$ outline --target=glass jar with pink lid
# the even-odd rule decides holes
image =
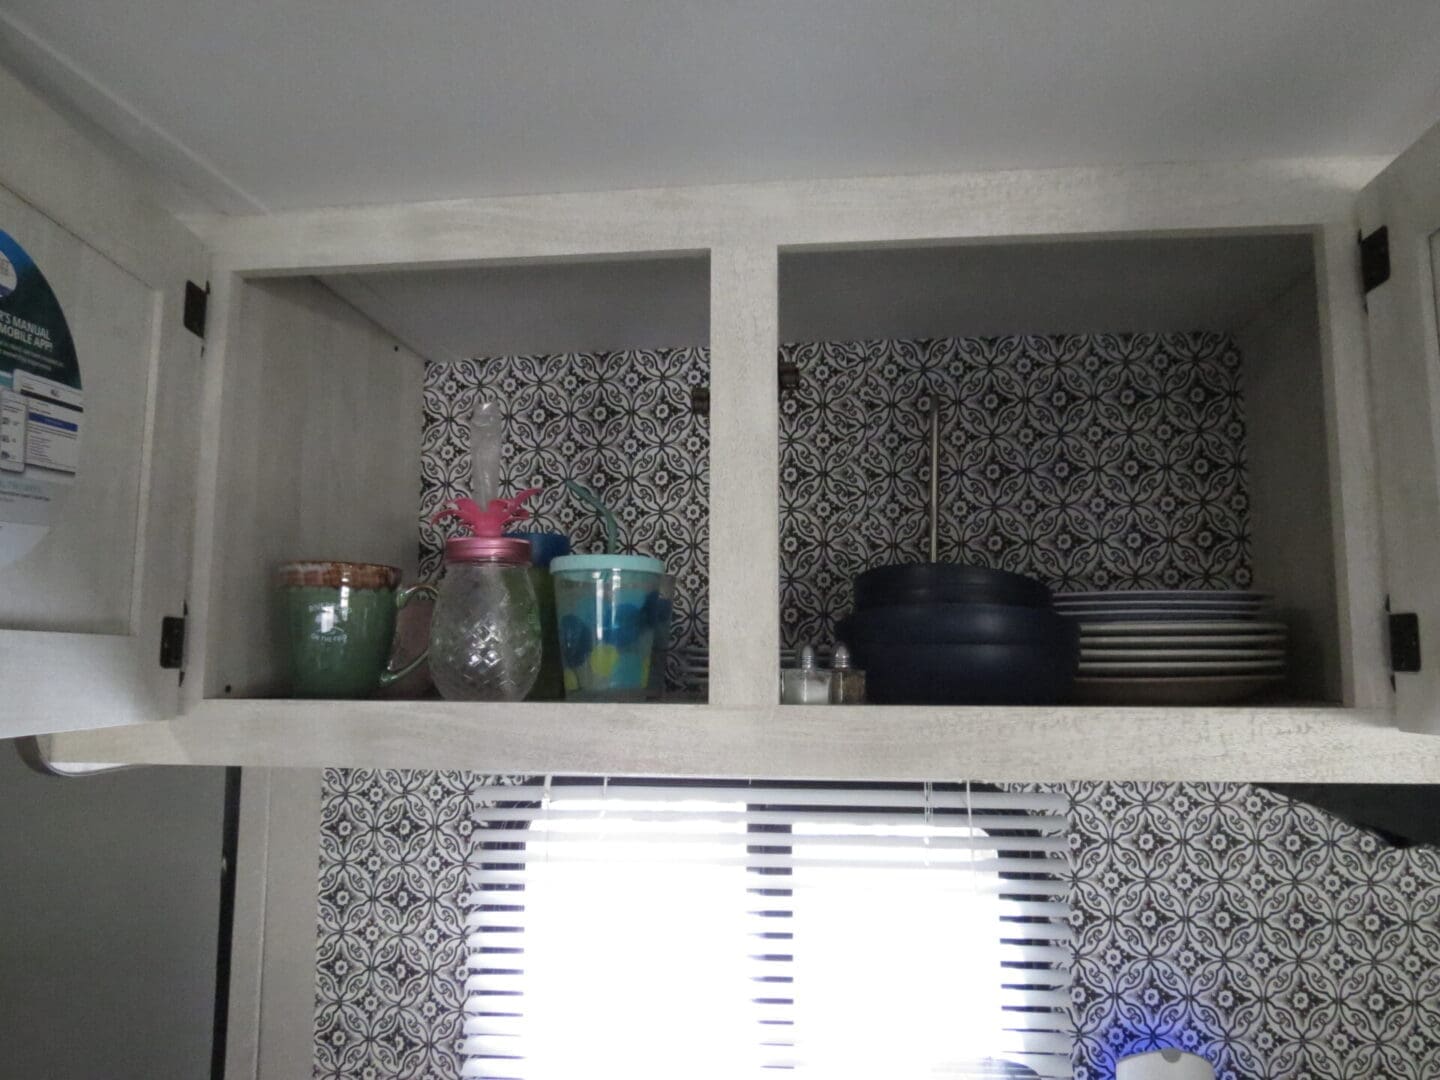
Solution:
[[[442,696],[450,700],[520,701],[530,692],[541,669],[543,655],[540,610],[531,574],[531,545],[527,539],[503,535],[505,523],[530,516],[521,504],[540,491],[532,488],[510,499],[493,499],[484,510],[467,498],[448,503],[433,519],[453,516],[464,522],[472,534],[446,540],[443,576],[437,588],[428,655],[435,684]]]

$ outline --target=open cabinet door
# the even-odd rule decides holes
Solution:
[[[178,710],[181,649],[170,625],[171,667],[161,666],[163,619],[183,616],[190,555],[194,446],[203,343],[181,325],[186,279],[204,280],[204,250],[194,236],[146,199],[145,185],[1,70],[0,91],[6,102],[0,125],[0,408],[0,738],[173,717]]]
[[[1390,623],[1398,724],[1407,729],[1440,734],[1440,333],[1436,330],[1440,283],[1440,128],[1439,124],[1387,168],[1363,192],[1360,205],[1360,227],[1370,253],[1365,259],[1372,390],[1380,474],[1377,478],[1385,541],[1386,583],[1391,611]],[[1388,279],[1382,249],[1388,246]],[[1411,635],[1418,623],[1418,643]]]

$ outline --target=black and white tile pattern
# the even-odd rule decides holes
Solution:
[[[782,398],[780,460],[782,639],[787,647],[831,641],[835,621],[851,608],[853,577],[872,566],[928,559],[928,411],[937,401],[941,412],[940,559],[1012,570],[1042,579],[1057,589],[1242,588],[1250,584],[1249,529],[1239,351],[1228,336],[1213,333],[938,339],[790,345],[780,351],[801,369],[800,389]]]
[[[829,643],[835,621],[849,609],[853,576],[874,565],[927,558],[927,411],[938,400],[942,421],[940,557],[1029,573],[1060,589],[1242,587],[1250,585],[1249,530],[1239,352],[1225,334],[1193,333],[974,338],[789,345],[780,354],[801,369],[800,387],[781,398],[780,489],[782,644]],[[585,483],[609,502],[621,518],[626,548],[661,556],[678,579],[676,639],[681,648],[708,644],[708,422],[690,411],[690,388],[709,382],[708,349],[694,348],[498,358],[427,367],[422,455],[422,574],[438,573],[445,530],[427,521],[444,500],[470,494],[469,414],[478,400],[500,401],[506,420],[505,484],[512,489],[544,485],[535,526],[571,532],[579,550],[600,550],[599,520],[560,487],[565,478]]]
[[[1395,848],[1312,808],[1245,785],[1090,783],[1063,786],[1072,803],[1072,907],[1077,937],[1073,1005],[1079,1036],[1074,1056],[1076,1080],[1110,1080],[1117,1057],[1139,1050],[1178,1045],[1216,1063],[1219,1080],[1417,1080],[1440,1077],[1440,850]]]
[[[1110,1080],[1118,1057],[1154,1047],[1180,1046],[1208,1057],[1222,1080],[1429,1080],[1440,1075],[1440,850],[1394,849],[1322,812],[1246,785],[1087,783],[1059,786],[1071,799],[1071,892],[1076,940],[1072,999],[1078,1037],[1073,1058],[1076,1080]],[[463,895],[471,861],[471,810],[492,780],[467,774],[331,770],[324,774],[314,1075],[325,1080],[449,1080],[459,1075],[463,993]]]
[[[535,516],[525,527],[569,533],[576,552],[604,551],[604,529],[597,515],[562,487],[568,479],[594,490],[617,514],[624,550],[658,556],[677,580],[673,630],[676,650],[706,646],[708,618],[709,420],[691,413],[690,390],[709,380],[708,349],[688,348],[482,359],[426,366],[422,444],[421,573],[426,578],[439,574],[444,540],[457,527],[451,522],[434,526],[428,520],[446,500],[471,495],[470,415],[478,401],[493,400],[501,403],[506,428],[502,482],[509,492],[537,486],[546,490],[529,504]]]
[[[451,772],[329,769],[325,771],[320,853],[314,1077],[335,1080],[453,1080],[460,1075],[461,1010],[464,1002],[464,912],[460,901],[470,868],[473,809],[496,778]]]

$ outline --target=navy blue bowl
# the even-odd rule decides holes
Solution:
[[[858,610],[841,621],[837,629],[838,638],[854,648],[867,644],[907,643],[924,644],[976,643],[1012,643],[1074,650],[1078,644],[1078,624],[1051,608],[979,603],[922,603]]]
[[[856,611],[910,604],[935,603],[997,604],[1047,608],[1051,603],[1051,591],[1045,584],[1023,575],[978,566],[940,563],[880,566],[858,575],[854,583]]]
[[[1050,645],[1005,643],[887,644],[873,643],[851,646],[857,664],[866,672],[866,699],[874,704],[911,705],[1054,705],[1068,696],[1074,680],[1077,653]]]

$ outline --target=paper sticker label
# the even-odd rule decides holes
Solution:
[[[12,472],[23,472],[25,467],[26,432],[28,419],[24,400],[18,394],[8,390],[0,390],[0,470]]]
[[[44,538],[73,482],[80,466],[80,445],[86,419],[78,359],[61,306],[39,268],[14,238],[0,230],[0,566],[22,557]]]

